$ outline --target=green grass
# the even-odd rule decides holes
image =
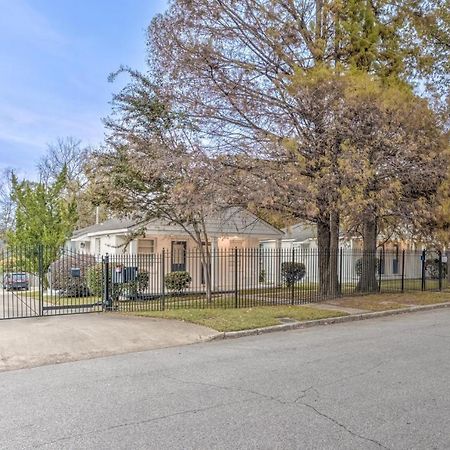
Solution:
[[[56,295],[51,295],[43,294],[43,301],[48,304],[65,306],[63,305],[80,305],[97,303],[102,301],[100,297],[96,296],[78,297],[67,297]],[[21,296],[26,299],[27,298],[32,298],[39,299],[39,291],[22,291]]]
[[[134,313],[132,315],[180,320],[203,325],[218,331],[234,331],[264,327],[281,324],[280,318],[287,318],[301,321],[343,316],[348,314],[342,312],[317,309],[303,306],[283,306],[271,307],[266,306],[262,307],[231,309],[181,309],[165,311],[149,311]]]
[[[102,302],[102,299],[96,296],[80,297],[64,297],[52,296],[44,295],[44,302],[54,305],[67,306],[74,305],[72,306],[79,305],[85,305],[97,303]]]

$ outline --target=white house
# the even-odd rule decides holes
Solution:
[[[169,224],[162,219],[154,219],[144,224],[128,219],[113,218],[102,223],[81,229],[74,232],[66,247],[73,251],[99,255],[107,253],[111,255],[126,254],[150,254],[159,253],[164,249],[168,251],[188,250],[195,250],[197,246],[187,232],[179,225]],[[284,233],[245,209],[237,207],[231,207],[218,214],[206,218],[206,229],[212,250],[220,250],[250,248],[257,248],[260,242],[269,240],[280,243]]]
[[[109,254],[112,262],[137,267],[139,271],[149,273],[151,285],[158,291],[161,286],[161,269],[163,265],[165,273],[179,271],[188,271],[192,278],[191,290],[200,290],[204,284],[204,273],[198,253],[198,246],[186,231],[180,226],[168,223],[161,219],[154,219],[144,224],[126,219],[110,219],[105,222],[76,231],[66,245],[66,249],[73,252],[100,255]],[[252,287],[260,282],[260,255],[253,249],[259,249],[260,241],[275,241],[279,247],[284,233],[243,208],[233,207],[225,210],[221,213],[205,218],[206,226],[211,253],[211,269],[213,289],[228,289],[238,277],[241,286]],[[235,249],[239,250],[236,258]]]
[[[317,282],[318,272],[318,245],[316,224],[302,222],[283,229],[284,236],[281,242],[274,240],[266,240],[261,243],[262,249],[270,249],[281,248],[283,260],[288,261],[293,258],[298,262],[304,262],[306,270],[305,282]],[[379,270],[384,279],[395,279],[401,277],[403,269],[405,278],[421,278],[421,256],[422,246],[410,240],[392,238],[385,242],[380,238],[377,256],[381,262]],[[357,262],[363,257],[362,237],[350,237],[341,233],[339,241],[340,253],[338,263],[343,282],[357,282],[359,277],[357,273]],[[405,259],[403,262],[403,250],[405,250]],[[401,268],[404,263],[404,269]]]

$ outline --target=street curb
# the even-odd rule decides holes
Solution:
[[[415,312],[428,311],[450,307],[450,302],[436,304],[416,306],[392,310],[356,314],[345,316],[299,322],[295,322],[287,324],[282,324],[268,327],[244,330],[240,331],[222,332],[213,337],[209,340],[231,339],[264,334],[282,331],[288,331],[313,327],[327,325],[379,318]]]

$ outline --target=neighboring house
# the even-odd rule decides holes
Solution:
[[[126,219],[110,219],[105,222],[76,231],[65,247],[72,252],[100,255],[110,254],[112,261],[128,261],[126,265],[133,265],[150,274],[150,283],[156,290],[160,289],[161,271],[161,254],[165,250],[165,273],[177,271],[188,271],[192,277],[191,289],[200,289],[204,282],[204,275],[199,257],[197,244],[181,226],[170,224],[161,219],[154,219],[144,224]],[[233,207],[205,219],[209,243],[212,252],[211,269],[214,289],[229,289],[236,277],[233,250],[237,248],[241,250],[238,263],[238,274],[240,283],[247,285],[252,280],[258,283],[260,270],[258,255],[247,255],[246,250],[258,248],[261,241],[272,240],[280,244],[284,233],[243,208]],[[246,254],[245,258],[240,256]]]
[[[281,242],[274,240],[266,240],[261,243],[261,248],[266,249],[282,248],[283,260],[290,261],[293,257],[296,261],[305,263],[306,269],[305,281],[314,282],[318,275],[318,267],[317,258],[318,246],[316,225],[307,223],[299,223],[283,229],[284,236]],[[396,278],[402,275],[402,251],[406,250],[405,263],[405,277],[410,278],[420,277],[421,265],[421,253],[422,247],[410,240],[392,239],[385,242],[380,240],[377,255],[381,262],[380,270],[383,278]],[[347,237],[342,233],[339,240],[340,256],[339,264],[342,268],[342,275],[343,281],[356,281],[359,277],[356,270],[357,261],[362,258],[362,237]]]

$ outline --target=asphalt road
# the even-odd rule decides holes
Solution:
[[[450,449],[450,310],[430,312],[225,341],[220,341],[2,373],[0,377],[0,447],[7,449],[40,448],[67,449],[167,449],[367,449]]]

